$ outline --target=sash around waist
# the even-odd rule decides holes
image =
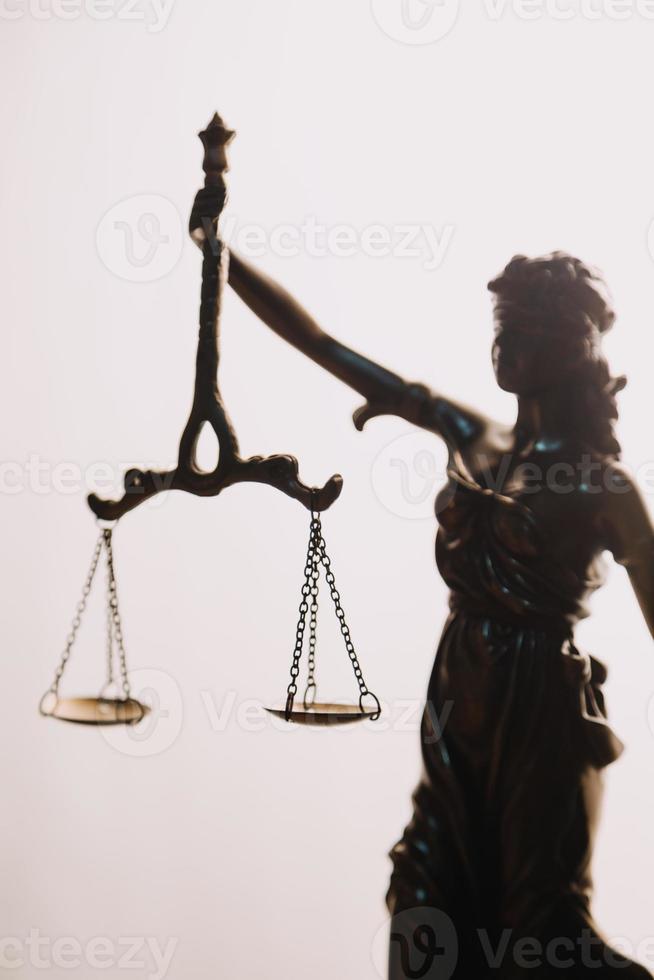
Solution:
[[[564,614],[553,616],[526,609],[522,611],[514,611],[507,607],[489,602],[477,601],[460,593],[450,592],[449,607],[452,613],[479,619],[485,619],[503,626],[513,627],[517,629],[543,631],[565,638],[571,638],[573,634],[573,623],[568,620]]]

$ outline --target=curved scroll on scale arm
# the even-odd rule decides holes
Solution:
[[[225,488],[241,482],[255,482],[269,485],[300,501],[308,509],[324,511],[336,500],[342,490],[342,478],[336,474],[321,488],[312,488],[300,481],[297,460],[291,455],[256,456],[243,459],[240,455],[237,437],[222,400],[217,380],[219,357],[219,330],[222,298],[227,276],[229,253],[216,236],[216,223],[226,199],[224,172],[228,169],[226,147],[234,136],[216,113],[208,126],[200,135],[205,151],[204,157],[205,187],[196,196],[189,224],[190,236],[203,251],[201,306],[194,395],[190,414],[180,442],[176,469],[164,471],[130,469],[124,479],[125,494],[118,500],[105,500],[92,493],[88,498],[89,506],[98,518],[112,522],[156,494],[171,490],[181,490],[200,496],[216,496]],[[205,423],[213,428],[219,447],[219,460],[214,471],[205,472],[198,465],[196,451],[200,434]]]

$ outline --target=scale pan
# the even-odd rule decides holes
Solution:
[[[95,697],[68,698],[54,699],[51,705],[47,704],[45,697],[40,706],[42,714],[65,721],[82,724],[99,725],[136,724],[149,713],[149,707],[132,698],[126,699]]]
[[[355,722],[378,718],[379,709],[376,705],[362,708],[354,704],[312,703],[305,707],[301,702],[292,707],[288,720],[302,725],[323,726],[351,724]],[[265,708],[272,715],[287,720],[285,707]]]

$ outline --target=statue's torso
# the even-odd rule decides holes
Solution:
[[[453,593],[453,603],[488,612],[488,616],[562,620],[570,624],[587,614],[586,599],[604,580],[602,553],[607,547],[602,535],[602,502],[605,492],[600,465],[580,456],[575,462],[541,452],[525,458],[486,452],[466,461],[453,453],[448,482],[435,500],[439,526],[436,554],[439,571]]]

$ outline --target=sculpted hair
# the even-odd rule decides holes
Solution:
[[[601,349],[601,338],[614,324],[615,316],[606,287],[598,272],[572,256],[560,251],[532,259],[521,255],[515,256],[500,275],[489,283],[488,288],[495,296],[498,303],[506,303],[518,314],[521,328],[528,332],[549,337],[560,349],[562,366],[569,365],[562,393],[571,430],[593,451],[603,456],[618,458],[621,450],[613,428],[618,415],[616,394],[627,384],[625,376],[613,377]]]

